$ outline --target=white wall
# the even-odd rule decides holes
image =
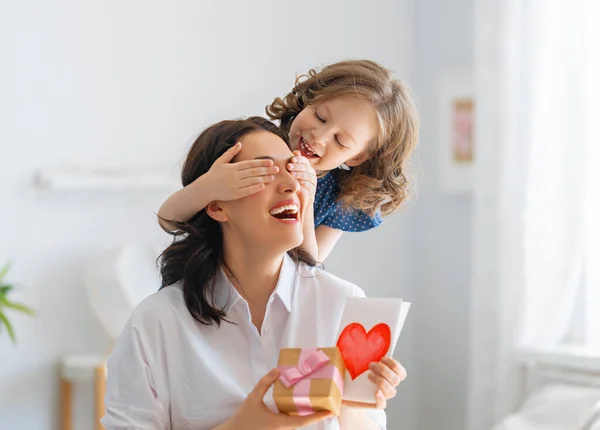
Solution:
[[[416,4],[414,83],[421,102],[422,133],[418,153],[422,175],[418,203],[416,207],[417,255],[417,300],[419,304],[416,325],[417,340],[414,353],[419,361],[418,375],[419,397],[418,430],[464,430],[466,401],[468,305],[470,274],[470,238],[471,200],[469,196],[443,194],[439,187],[438,148],[437,134],[439,127],[437,115],[436,81],[446,68],[472,68],[473,20],[473,0],[419,0]]]
[[[159,241],[165,238],[152,217],[165,193],[87,192],[39,193],[32,189],[33,172],[39,167],[71,163],[94,166],[174,169],[198,131],[213,121],[229,117],[261,113],[269,100],[290,90],[296,73],[339,59],[369,57],[408,77],[412,67],[412,14],[410,0],[386,0],[369,5],[361,0],[288,2],[274,1],[199,2],[195,1],[27,1],[3,2],[0,8],[0,51],[3,57],[0,72],[0,178],[0,262],[10,258],[16,263],[10,278],[26,287],[22,298],[38,309],[37,319],[14,318],[21,343],[14,349],[3,339],[0,345],[0,429],[47,430],[58,428],[57,363],[62,354],[106,351],[109,340],[91,313],[81,280],[84,264],[99,251],[129,240]],[[401,295],[411,298],[414,284],[414,231],[410,212],[390,219],[376,233],[345,236],[328,263],[328,269],[361,285],[372,295]],[[414,428],[416,388],[409,380],[389,408],[390,429]],[[90,397],[82,386],[77,404],[84,408],[77,418],[76,429],[90,428]],[[411,370],[410,341],[413,322],[409,323],[398,355]]]

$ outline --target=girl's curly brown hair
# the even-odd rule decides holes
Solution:
[[[344,95],[351,95],[369,101],[375,109],[378,121],[378,134],[368,147],[368,160],[348,172],[340,170],[336,172],[338,182],[341,187],[339,199],[345,206],[359,209],[373,217],[378,210],[383,216],[394,212],[408,196],[409,181],[406,175],[407,161],[418,140],[419,127],[417,111],[408,87],[399,80],[393,78],[388,70],[370,60],[355,60],[334,63],[318,71],[311,69],[308,74],[299,76],[292,91],[283,98],[276,98],[266,109],[266,113],[271,119],[280,121],[280,127],[287,138],[293,120],[306,106]]]

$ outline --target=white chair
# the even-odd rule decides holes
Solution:
[[[158,290],[160,283],[160,279],[156,264],[157,251],[149,247],[129,244],[118,249],[106,252],[90,263],[84,275],[84,281],[91,307],[99,320],[113,341],[117,339],[135,307],[147,296]],[[60,364],[60,390],[61,430],[73,430],[72,392],[74,383],[92,383],[94,387],[94,425],[96,430],[103,429],[99,419],[104,415],[104,399],[106,379],[106,354],[93,354],[89,355],[72,355],[63,357]]]

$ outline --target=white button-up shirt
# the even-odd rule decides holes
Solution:
[[[241,297],[222,272],[218,278],[216,304],[224,307],[228,320],[234,323],[222,322],[220,327],[203,325],[194,320],[185,305],[181,288],[177,285],[165,288],[145,299],[134,311],[108,360],[108,376],[106,394],[106,416],[101,420],[107,430],[141,429],[146,430],[211,429],[223,423],[233,415],[259,380],[277,365],[279,348],[292,347],[314,348],[334,346],[346,298],[365,295],[357,286],[318,269],[295,263],[286,254],[277,285],[267,305],[261,333],[253,326],[247,302]],[[312,430],[339,430],[338,419],[334,417],[306,428]],[[369,415],[382,429],[386,428],[384,411],[370,411]],[[265,403],[276,411],[270,390],[265,397]]]

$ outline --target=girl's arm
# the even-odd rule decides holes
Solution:
[[[318,251],[318,257],[316,261],[323,262],[331,252],[336,244],[343,234],[343,230],[336,229],[325,225],[321,225],[316,228],[316,230],[313,228],[314,233]],[[313,225],[314,227],[314,219],[313,221]],[[305,238],[306,241],[306,235]]]
[[[207,206],[213,199],[210,193],[212,187],[210,187],[207,178],[206,173],[187,186],[171,194],[167,200],[163,203],[158,211],[158,223],[164,228],[168,230],[175,230],[177,227],[168,221],[186,222]]]
[[[239,141],[214,162],[209,171],[182,189],[174,193],[163,203],[158,212],[160,225],[167,230],[172,230],[177,228],[168,221],[185,222],[189,220],[208,205],[211,201],[218,200],[228,201],[245,197],[260,191],[264,188],[266,183],[272,182],[279,169],[273,165],[273,161],[261,159],[232,162],[235,157],[241,150],[242,145]]]
[[[318,246],[318,257],[321,262],[325,260],[339,240],[344,231],[357,232],[369,230],[381,224],[381,219],[378,214],[373,217],[369,217],[366,213],[358,210],[350,210],[344,209],[341,205],[336,203],[336,206],[316,229],[316,239]]]
[[[317,262],[323,262],[328,256],[340,238],[344,231],[323,225],[321,225],[315,229],[314,226],[314,212],[311,210],[307,210],[304,221],[303,230],[304,239],[302,243],[301,248],[310,254]]]
[[[312,201],[310,205],[305,212],[303,223],[303,241],[301,245],[302,249],[310,254],[313,258],[319,262],[324,261],[320,259],[319,251],[314,224],[314,213],[312,205]]]
[[[168,221],[186,222],[203,209],[214,199],[211,195],[211,189],[210,182],[206,174],[201,176],[192,183],[170,195],[168,199],[162,204],[158,212],[159,220],[159,224],[164,228],[168,230],[173,230],[177,227]]]
[[[326,259],[341,236],[343,231],[338,229],[321,225],[315,229],[314,222],[314,214],[313,205],[318,182],[315,170],[312,167],[307,159],[301,155],[299,151],[294,151],[295,156],[288,165],[288,168],[297,179],[301,185],[307,189],[310,195],[310,205],[305,215],[303,222],[303,233],[304,237],[301,248],[310,254],[317,262],[322,262]]]

